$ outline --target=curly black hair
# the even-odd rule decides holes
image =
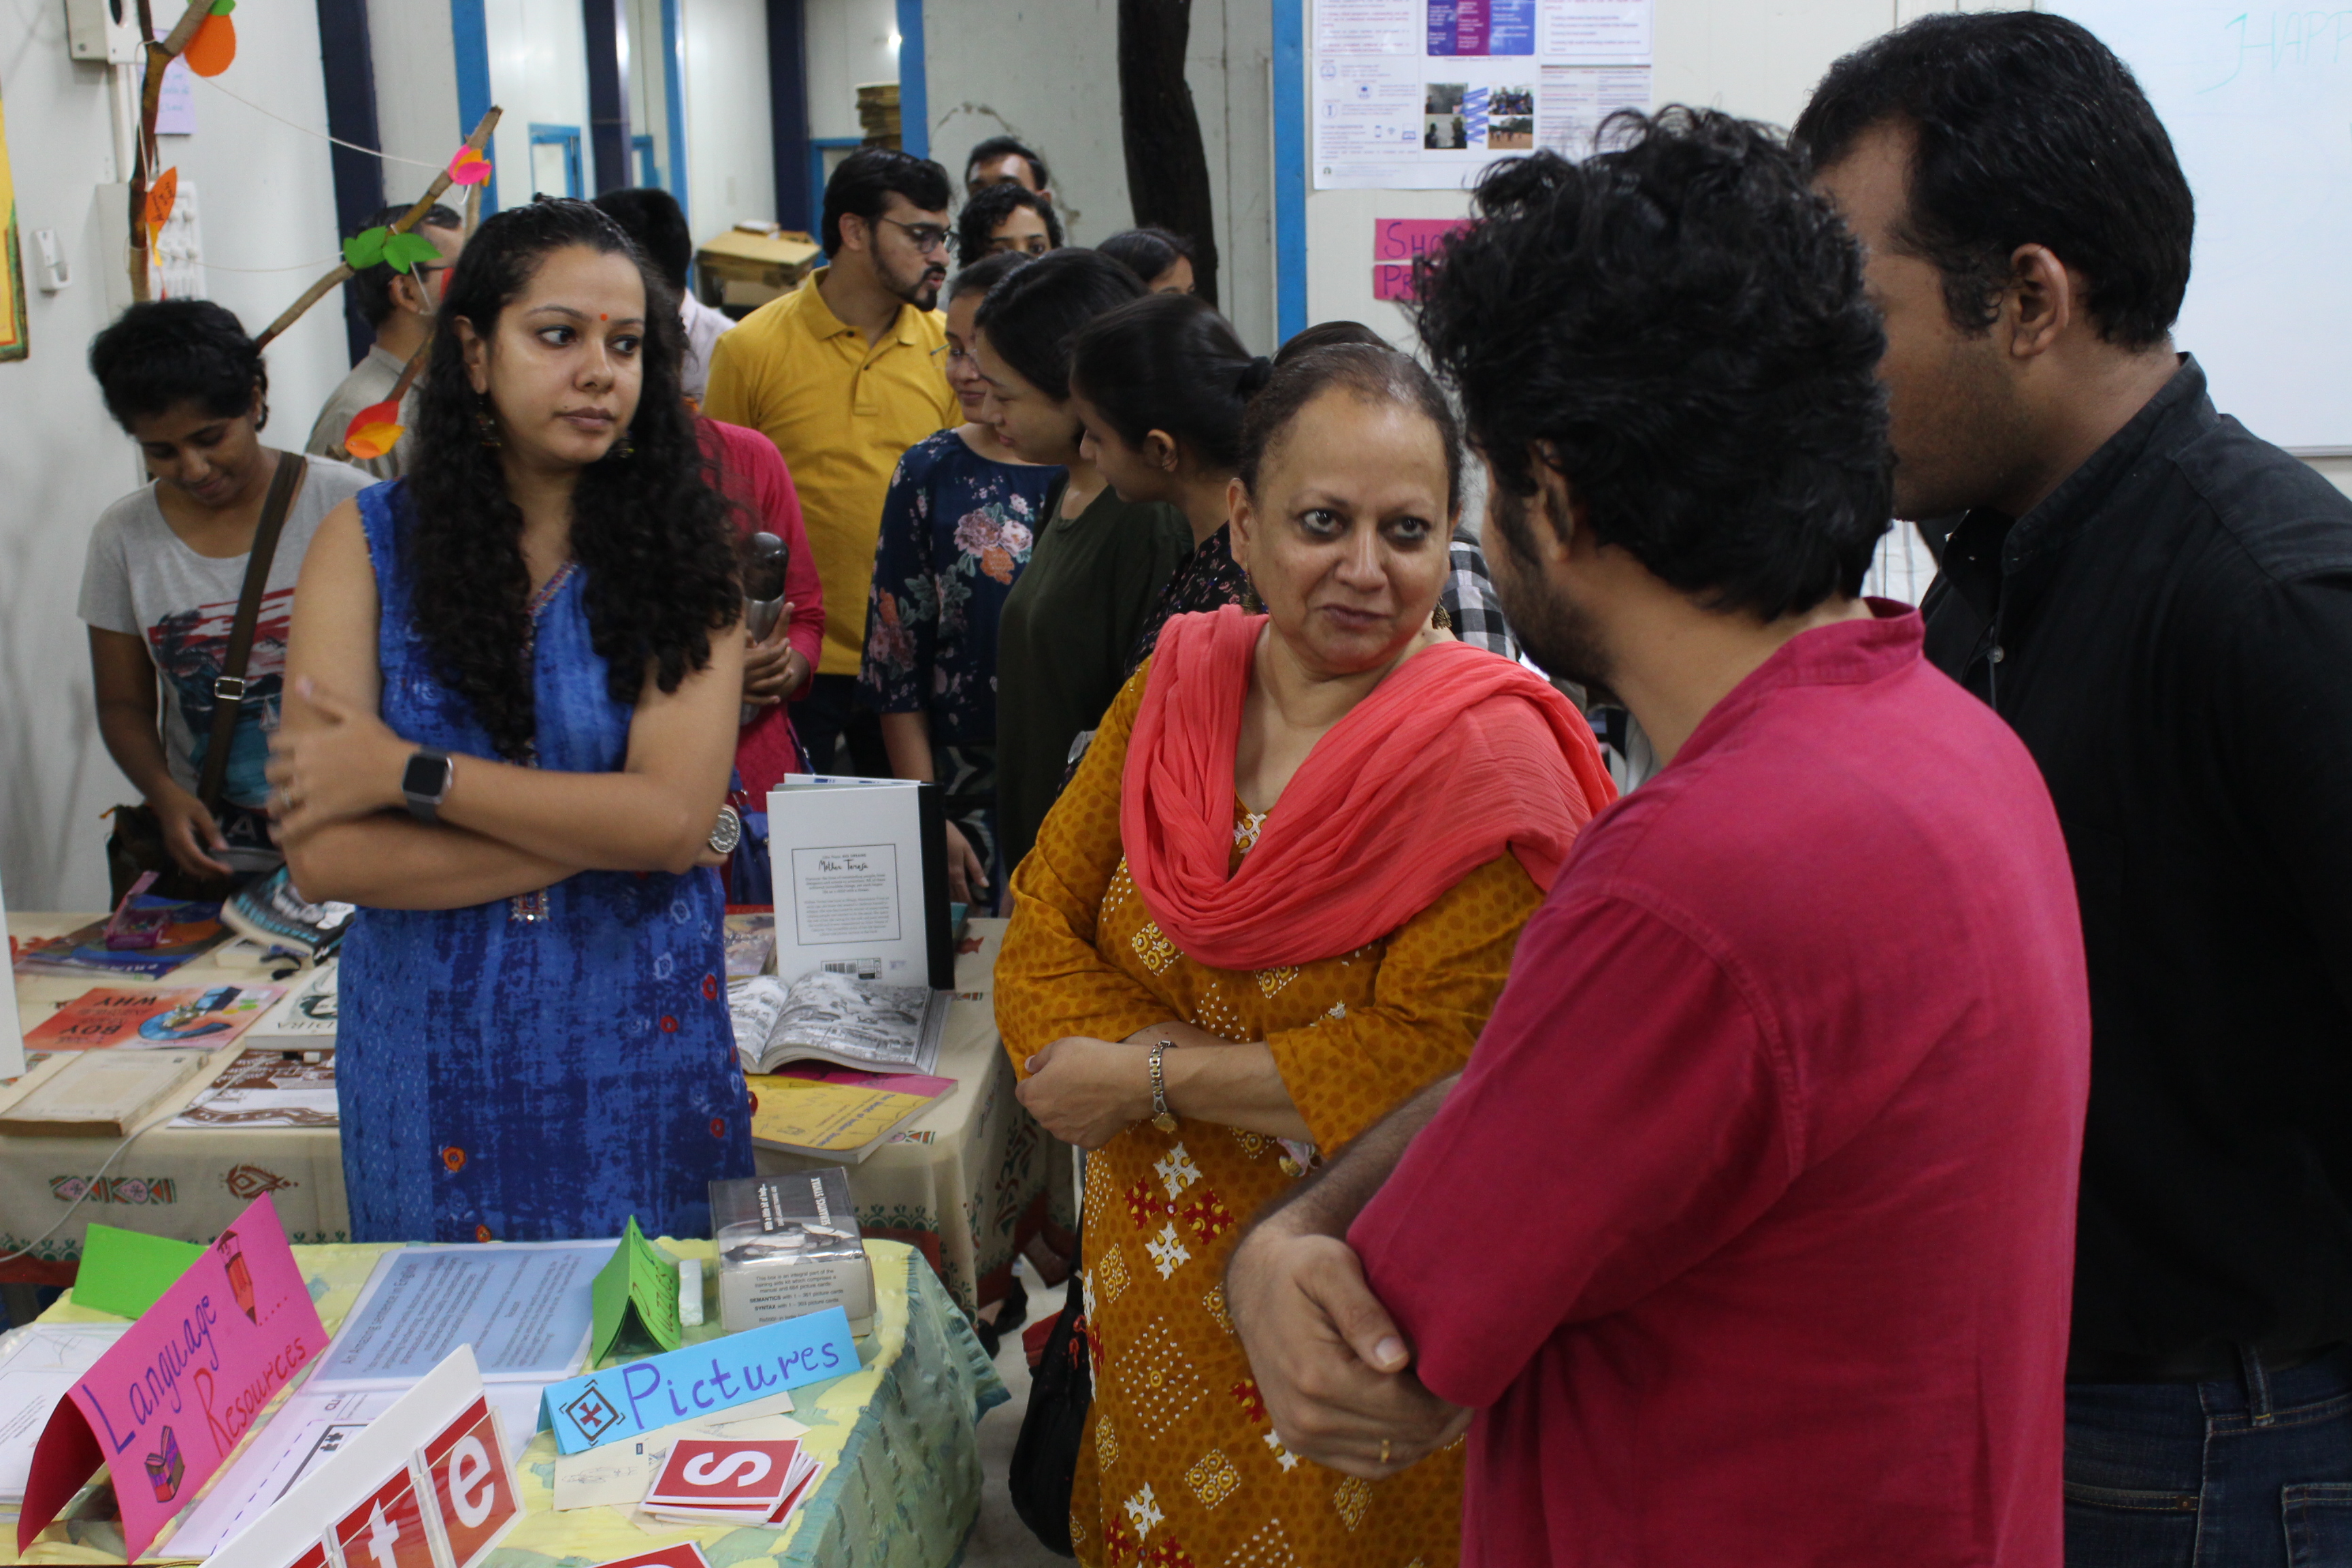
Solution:
[[[1879,318],[1864,298],[1860,249],[1826,200],[1809,189],[1804,164],[1776,130],[1717,111],[1672,106],[1651,117],[1626,110],[1603,123],[1602,152],[1580,163],[1546,153],[1494,165],[1477,185],[1472,225],[1416,266],[1417,325],[1436,365],[1458,388],[1470,431],[1506,493],[1524,499],[1537,493],[1533,452],[1565,478],[1596,540],[1623,548],[1658,578],[1717,608],[1775,619],[1858,591],[1891,512],[1891,465],[1884,395],[1874,371],[1885,347]],[[1528,546],[1523,516],[1500,506],[1493,514],[1513,543]]]
[[[1834,62],[1795,125],[1793,138],[1819,169],[1840,162],[1866,132],[1881,126],[1908,127],[1916,137],[1900,245],[1940,269],[1948,316],[1964,331],[1990,330],[2018,247],[2041,243],[2089,280],[2086,306],[2103,338],[2126,349],[2147,349],[2164,341],[2179,312],[2190,272],[2195,203],[2168,133],[2126,65],[2086,28],[2063,16],[2021,12],[1927,16]]]
[[[521,512],[509,497],[499,450],[485,445],[478,417],[488,405],[471,387],[456,324],[463,319],[486,339],[550,253],[570,246],[629,258],[644,279],[646,300],[642,391],[625,437],[581,473],[572,500],[572,555],[585,571],[583,590],[593,649],[608,663],[607,689],[615,702],[635,704],[650,675],[663,692],[709,663],[713,637],[740,616],[729,515],[680,395],[682,331],[675,292],[608,216],[583,201],[543,198],[484,220],[450,276],[421,391],[414,466],[405,482],[415,521],[407,532],[417,626],[445,680],[468,701],[502,756],[520,761],[531,753],[535,727],[531,673],[527,662],[529,574],[520,551]]]
[[[135,302],[91,339],[88,361],[109,412],[127,429],[131,420],[162,415],[183,402],[194,401],[213,418],[230,418],[252,409],[257,393],[264,399],[256,428],[267,423],[268,373],[261,351],[231,310],[202,298]]]
[[[1024,207],[1038,213],[1046,228],[1049,250],[1062,248],[1065,232],[1051,199],[1009,181],[984,187],[970,198],[957,218],[956,236],[958,264],[970,267],[988,256],[992,230]]]

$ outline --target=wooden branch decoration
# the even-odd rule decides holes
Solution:
[[[313,284],[257,338],[257,348],[264,348],[290,327],[324,295],[354,275],[353,269],[347,263],[339,265]],[[446,167],[412,207],[389,226],[394,233],[405,233],[421,220],[454,181]],[[495,104],[488,110],[463,145],[479,153],[486,147],[503,112]]]
[[[141,99],[139,132],[130,187],[129,216],[131,253],[128,259],[133,300],[145,301],[152,296],[147,265],[152,243],[146,217],[146,202],[155,154],[155,126],[165,69],[184,51],[210,12],[213,0],[191,0],[180,20],[161,44],[153,40],[152,15],[146,0],[140,0],[139,10],[147,57],[147,68]]]

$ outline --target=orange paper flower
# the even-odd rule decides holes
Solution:
[[[217,13],[206,16],[182,53],[194,74],[206,78],[221,75],[233,63],[236,50],[236,36],[233,21],[228,15]]]
[[[176,199],[177,173],[174,167],[166,170],[153,181],[146,193],[143,216],[146,231],[151,241],[169,219]]]
[[[351,421],[344,434],[342,446],[351,457],[363,460],[371,460],[387,454],[405,430],[399,421],[399,410],[397,403],[385,401],[363,408]]]

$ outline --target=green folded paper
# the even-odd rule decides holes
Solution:
[[[145,1313],[205,1252],[201,1245],[94,1224],[89,1226],[71,1297],[75,1305],[135,1319]]]
[[[676,1351],[683,1343],[678,1305],[679,1281],[677,1267],[656,1251],[642,1234],[633,1215],[614,1256],[592,1280],[592,1335],[586,1364],[599,1366],[626,1331],[633,1344],[648,1344],[661,1352]]]

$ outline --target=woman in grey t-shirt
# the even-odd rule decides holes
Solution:
[[[230,311],[204,300],[171,300],[133,305],[92,341],[89,362],[110,411],[139,445],[153,481],[107,508],[92,534],[79,605],[89,632],[100,732],[111,756],[158,817],[173,859],[191,875],[205,878],[268,869],[280,860],[268,831],[267,732],[277,718],[293,591],[310,540],[328,510],[373,482],[361,470],[312,457],[290,507],[275,552],[246,675],[247,699],[233,736],[219,813],[208,813],[195,796],[210,739],[215,694],[260,514],[279,455],[258,437],[268,416],[266,370],[258,349]]]

